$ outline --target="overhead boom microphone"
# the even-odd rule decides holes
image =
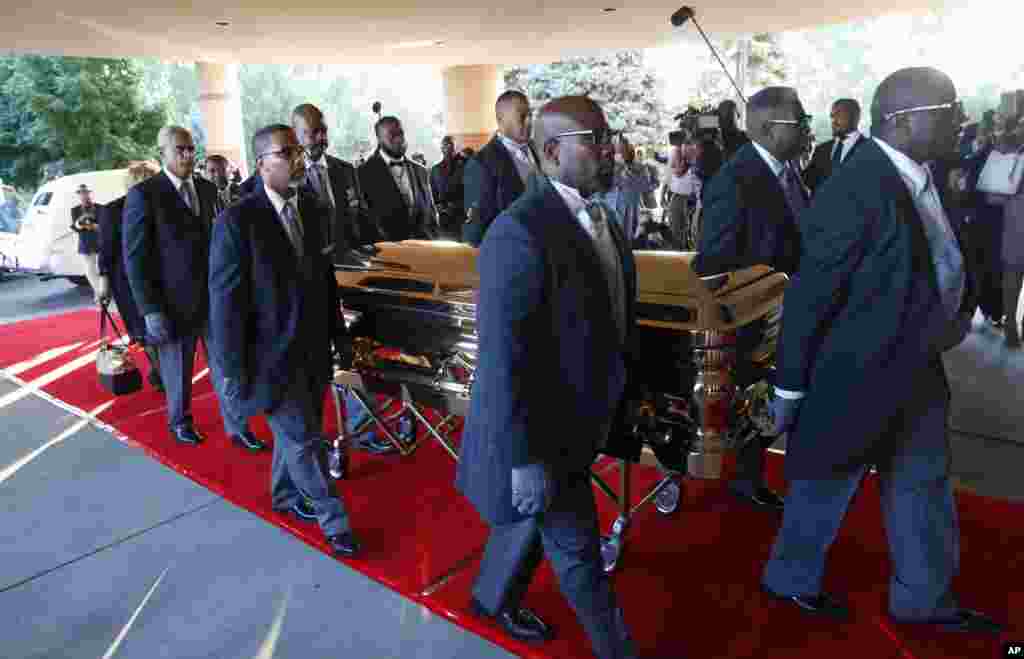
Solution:
[[[679,27],[691,20],[715,57],[734,88],[742,102],[746,104],[747,100],[730,73],[727,67],[697,21],[695,9],[684,5],[670,16],[670,22],[675,27]]]

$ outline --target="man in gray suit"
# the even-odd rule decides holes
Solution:
[[[821,589],[826,559],[851,499],[871,466],[877,467],[892,564],[888,611],[896,622],[925,624],[952,631],[994,633],[1001,627],[981,613],[959,607],[950,586],[958,564],[959,533],[949,472],[950,458],[947,424],[950,397],[940,354],[966,332],[975,304],[959,246],[925,162],[941,158],[953,151],[958,119],[955,87],[945,74],[927,67],[897,70],[879,85],[872,106],[872,137],[843,163],[843,174],[821,187],[810,209],[801,216],[802,251],[799,270],[787,289],[773,408],[777,432],[789,431],[785,469],[790,483],[782,525],[761,582],[768,593],[811,614],[843,619],[849,615],[845,604]]]
[[[611,134],[600,106],[586,97],[564,97],[550,102],[540,111],[533,143],[543,159],[543,174],[534,172],[522,197],[494,221],[484,236],[478,260],[480,279],[478,318],[480,357],[457,470],[457,486],[492,527],[470,606],[477,616],[495,618],[508,634],[521,640],[538,641],[551,638],[550,628],[521,603],[535,570],[546,554],[599,659],[635,658],[632,641],[601,562],[596,510],[588,471],[600,447],[605,443],[625,387],[627,334],[633,323],[636,277],[631,251],[611,210],[595,201],[594,194],[608,189],[615,175]]]

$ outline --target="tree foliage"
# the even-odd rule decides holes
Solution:
[[[600,103],[611,127],[624,130],[634,144],[647,145],[661,143],[672,126],[671,116],[663,100],[662,82],[652,69],[644,65],[643,52],[637,50],[624,50],[595,56],[577,57],[549,64],[512,67],[505,72],[506,87],[524,91],[535,108],[552,99],[566,95],[585,95]]]
[[[62,58],[29,55],[0,58],[0,171],[17,185],[30,186],[49,176],[120,167],[132,160],[152,157],[157,133],[166,118],[163,106],[148,106],[142,101],[140,71],[133,61],[125,59]],[[41,176],[43,167],[49,172]]]

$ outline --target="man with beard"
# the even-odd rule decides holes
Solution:
[[[477,312],[480,356],[457,469],[457,485],[492,528],[472,594],[471,609],[478,616],[495,619],[512,638],[541,642],[552,637],[551,628],[521,603],[537,568],[546,554],[599,659],[635,658],[632,640],[602,564],[597,517],[589,470],[598,450],[605,443],[626,384],[625,354],[636,292],[635,263],[611,210],[592,199],[611,185],[614,175],[613,145],[604,113],[594,100],[576,96],[553,100],[540,111],[533,143],[542,158],[542,172],[533,173],[523,197],[495,220],[485,235],[479,253],[480,288]]]
[[[852,499],[872,465],[877,471],[892,570],[887,610],[894,621],[958,632],[999,633],[1001,626],[982,614],[959,606],[951,587],[959,560],[959,531],[950,474],[949,391],[941,355],[965,335],[976,305],[968,285],[964,259],[937,190],[945,182],[934,180],[924,163],[945,158],[954,148],[958,116],[955,86],[943,72],[923,67],[898,70],[879,84],[871,107],[873,136],[843,165],[843,174],[821,188],[812,207],[800,218],[804,241],[799,272],[786,292],[786,311],[782,324],[775,398],[772,403],[776,432],[789,431],[785,466],[789,487],[783,522],[761,581],[768,593],[808,614],[843,620],[850,615],[846,605],[822,589],[827,554]]]
[[[263,186],[227,210],[214,227],[210,263],[211,330],[216,358],[224,373],[223,393],[233,407],[248,415],[264,413],[274,435],[271,482],[272,509],[310,521],[317,520],[335,553],[347,557],[360,550],[342,503],[333,493],[316,459],[317,448],[322,444],[321,427],[324,394],[333,372],[331,344],[345,340],[333,267],[325,253],[321,231],[327,210],[300,185],[305,180],[304,151],[290,126],[275,123],[258,131],[251,140]]]
[[[858,130],[861,111],[859,103],[853,99],[839,99],[833,104],[830,115],[833,134],[833,139],[819,144],[815,149],[809,165],[804,171],[804,180],[812,193],[849,158],[861,142],[863,137]]]
[[[306,103],[295,107],[292,113],[292,126],[305,152],[306,184],[316,195],[323,205],[331,210],[328,223],[323,233],[327,248],[333,247],[333,262],[342,262],[348,249],[361,244],[361,224],[366,207],[356,168],[350,163],[327,154],[328,142],[328,129],[322,113],[316,106]]]
[[[402,124],[396,117],[385,116],[374,125],[379,148],[358,170],[372,222],[371,231],[377,234],[369,242],[421,239],[431,240],[437,238],[439,230],[437,216],[427,170],[406,157],[407,145]]]
[[[207,157],[205,168],[206,178],[216,186],[218,192],[216,214],[218,215],[240,197],[240,190],[238,185],[230,181],[228,174],[229,162],[223,155],[214,154]]]
[[[441,143],[442,160],[431,168],[431,186],[439,212],[441,229],[444,237],[455,240],[459,239],[464,219],[463,195],[464,191],[463,179],[465,160],[461,153],[456,152],[453,137],[445,136]]]
[[[465,170],[465,207],[468,213],[467,221],[462,230],[463,241],[479,247],[490,224],[523,193],[527,180],[537,166],[529,149],[531,122],[531,111],[528,99],[521,91],[509,90],[499,96],[495,105],[498,133],[467,164]]]

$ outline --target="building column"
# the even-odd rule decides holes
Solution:
[[[470,65],[445,68],[442,74],[445,100],[445,118],[446,134],[451,135],[455,140],[457,148],[471,147],[477,150],[490,140],[496,128],[494,105],[499,94],[504,90],[503,67],[496,65]]]
[[[249,174],[244,146],[240,91],[237,65],[208,62],[196,62],[196,66],[199,89],[199,107],[206,139],[206,155],[218,154],[222,155],[238,166],[244,178]]]

